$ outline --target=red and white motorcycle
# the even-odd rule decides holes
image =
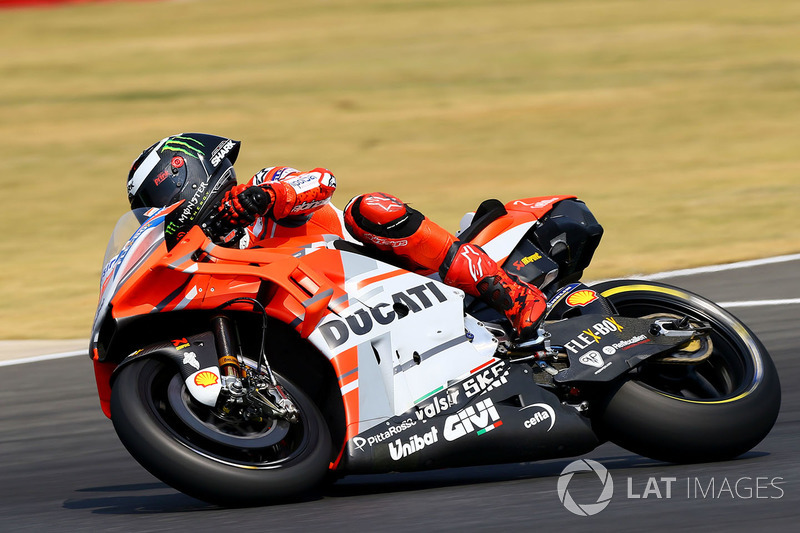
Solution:
[[[733,458],[756,446],[772,428],[780,406],[780,383],[768,354],[754,334],[731,314],[696,294],[659,283],[623,280],[587,286],[579,281],[600,240],[602,229],[585,205],[570,195],[481,204],[459,236],[478,245],[510,272],[542,288],[548,297],[548,310],[541,337],[524,343],[515,343],[505,317],[440,280],[405,271],[336,234],[310,234],[264,243],[265,247],[240,250],[216,245],[219,230],[213,214],[188,227],[179,227],[178,206],[127,212],[120,220],[109,243],[91,344],[101,404],[127,449],[151,473],[181,491],[203,500],[229,505],[260,504],[304,493],[329,476],[535,460],[580,455],[609,440],[638,454],[675,463]]]

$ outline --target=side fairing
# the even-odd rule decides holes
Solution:
[[[239,250],[214,246],[199,230],[190,232],[168,253],[163,241],[163,212],[150,217],[107,262],[93,336],[95,349],[102,324],[115,302],[114,315],[151,314],[179,308],[210,309],[243,294],[262,297],[269,315],[291,325],[329,359],[336,375],[345,410],[348,438],[421,404],[452,381],[493,360],[497,342],[476,322],[464,318],[463,292],[437,281],[353,252],[337,249],[335,235],[312,235],[263,241],[263,247]],[[207,288],[187,305],[184,300],[194,293],[194,282],[179,284],[186,297],[171,285],[155,283],[167,275],[196,280],[203,278]],[[157,304],[165,298],[160,292],[156,297],[138,287],[144,284],[155,290],[156,284],[172,298],[166,307]],[[202,251],[203,259],[196,259],[198,251]],[[246,292],[239,286],[246,281]]]
[[[348,297],[347,307],[337,313],[328,314],[308,338],[330,360],[337,371],[348,421],[348,438],[411,408],[434,392],[443,389],[449,380],[491,360],[496,348],[496,341],[473,323],[471,328],[478,334],[466,330],[463,308],[463,292],[434,280],[355,254],[340,252],[345,276],[344,287]]]

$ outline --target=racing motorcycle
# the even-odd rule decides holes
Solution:
[[[421,276],[340,234],[307,234],[262,242],[260,247],[241,249],[220,245],[226,231],[213,209],[186,222],[181,205],[129,211],[118,221],[107,250],[90,347],[101,405],[126,448],[139,463],[162,481],[193,497],[224,505],[261,505],[306,493],[325,480],[347,475],[540,460],[585,454],[607,440],[643,456],[670,462],[701,462],[734,458],[758,444],[773,427],[781,402],[777,373],[764,346],[744,324],[711,301],[683,289],[651,281],[619,280],[587,285],[580,281],[604,232],[585,204],[571,195],[500,202],[491,199],[463,219],[459,239],[479,245],[510,273],[541,288],[548,297],[546,319],[537,339],[518,340],[504,316],[434,276]]]

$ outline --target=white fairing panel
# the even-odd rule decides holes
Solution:
[[[526,234],[531,227],[537,222],[532,221],[520,224],[502,233],[482,246],[481,247],[490,257],[496,261],[500,262],[506,259]]]
[[[361,425],[360,432],[388,417],[404,413],[434,390],[447,386],[448,382],[464,375],[493,358],[497,342],[475,321],[470,318],[469,334],[465,325],[462,291],[414,273],[406,272],[362,287],[352,279],[346,283],[351,305],[338,315],[328,315],[308,339],[331,359],[353,347],[358,349],[358,380],[350,384],[343,394],[358,386]],[[375,277],[376,269],[369,273]]]

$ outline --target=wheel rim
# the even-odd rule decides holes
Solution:
[[[299,456],[308,447],[310,427],[301,409],[301,420],[294,425],[282,420],[270,420],[260,423],[248,422],[237,425],[234,420],[221,418],[208,407],[198,403],[191,398],[183,382],[171,366],[160,364],[153,368],[150,379],[142,381],[143,393],[149,401],[147,402],[154,417],[175,440],[195,453],[224,464],[248,469],[259,468],[276,468]]]
[[[213,442],[226,446],[243,448],[252,450],[276,445],[287,436],[291,425],[285,420],[266,419],[246,421],[227,418],[204,405],[200,404],[193,399],[186,388],[180,375],[174,374],[168,386],[167,396],[169,404],[175,414],[184,424],[203,437]]]
[[[713,329],[709,336],[714,349],[707,358],[695,364],[660,364],[656,361],[645,362],[631,373],[631,379],[663,396],[686,402],[712,404],[732,402],[750,393],[757,385],[762,375],[760,358],[754,346],[755,342],[744,327],[733,318],[729,319],[709,303],[691,295],[679,292],[680,296],[672,298],[659,294],[657,298],[652,294],[646,296],[627,293],[623,298],[612,298],[612,302],[620,314],[631,317],[658,316],[671,317],[675,315],[688,316],[694,322],[709,322]],[[652,292],[660,293],[660,287],[654,287]]]

